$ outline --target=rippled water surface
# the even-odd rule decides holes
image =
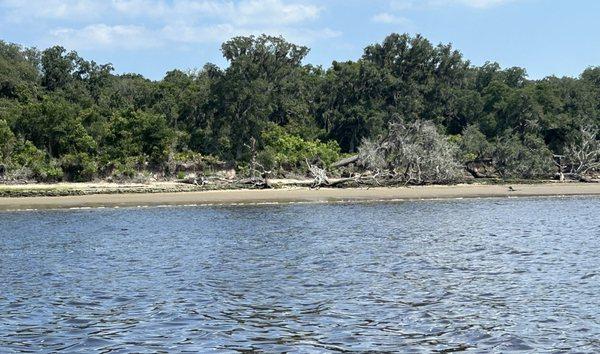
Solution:
[[[268,352],[390,352],[471,351],[600,352],[600,199],[586,198],[557,199],[500,199],[388,203],[116,209],[0,213],[0,352],[25,351],[110,352],[114,351],[155,352],[241,352],[254,350]]]

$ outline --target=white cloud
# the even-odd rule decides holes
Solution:
[[[327,28],[319,29],[312,29],[289,27],[261,27],[260,29],[252,27],[240,27],[229,24],[222,24],[211,26],[189,26],[182,24],[180,25],[168,25],[161,29],[160,36],[164,41],[186,43],[190,44],[212,42],[222,42],[235,36],[246,35],[259,35],[263,33],[267,33],[271,35],[280,35],[290,41],[300,44],[309,44],[319,40],[335,38],[341,35],[341,32]]]
[[[183,21],[196,22],[200,19],[219,19],[227,22],[241,24],[292,24],[313,20],[319,17],[322,7],[311,4],[278,0],[175,0],[169,1],[161,0],[13,0],[0,0],[0,9],[5,9],[7,18],[11,17],[15,20],[22,21],[29,19],[67,20],[76,21],[86,20],[107,16],[115,16],[119,18],[141,18],[152,19],[164,22]]]
[[[502,5],[518,0],[419,0],[392,0],[390,4],[391,9],[398,11],[415,8],[427,8],[448,6],[457,5],[465,6],[473,8],[484,9]]]
[[[387,24],[406,25],[410,23],[410,22],[411,21],[406,18],[402,17],[389,13],[383,12],[385,13],[381,13],[374,15],[371,19],[372,21],[378,23]]]
[[[318,40],[339,36],[341,33],[328,28],[314,28],[310,23],[319,18],[324,7],[306,2],[309,0],[30,0],[26,1],[14,0],[0,0],[0,19],[7,21],[34,26],[45,26],[48,34],[47,43],[58,43],[73,49],[108,48],[135,49],[161,46],[171,43],[194,43],[221,42],[236,35],[242,35],[266,33],[285,36],[289,40],[305,44]],[[54,23],[60,23],[60,27],[56,28]]]
[[[93,24],[80,29],[65,28],[55,29],[50,32],[51,40],[69,48],[80,49],[97,49],[108,48],[131,49],[149,48],[158,46],[160,43],[152,32],[141,26],[127,25],[121,25],[111,26],[104,24]]]
[[[306,45],[322,40],[334,38],[340,36],[341,32],[328,28],[318,29],[312,29],[289,27],[240,27],[230,24],[221,24],[202,26],[195,26],[181,23],[179,24],[170,24],[158,29],[151,29],[146,27],[129,25],[125,26],[120,25],[114,26],[103,24],[90,25],[80,29],[66,28],[57,29],[50,32],[50,37],[46,39],[47,45],[59,44],[71,49],[81,50],[86,49],[119,49],[128,50],[164,47],[170,44],[186,44],[221,43],[235,36],[246,35],[258,35],[265,33],[272,35],[280,35],[294,43]]]
[[[84,21],[98,18],[107,8],[107,2],[91,0],[29,0],[25,1],[19,0],[0,0],[0,8],[4,13],[3,18],[11,22],[29,22],[40,19]]]
[[[439,2],[446,3],[450,3],[455,2],[467,6],[475,8],[482,8],[480,9],[503,5],[510,2],[515,0],[453,0],[455,1],[449,0],[438,0]]]
[[[252,23],[261,24],[290,24],[313,20],[317,19],[322,8],[313,5],[299,4],[285,4],[280,0],[247,0],[240,3],[230,19],[241,24],[248,24]]]

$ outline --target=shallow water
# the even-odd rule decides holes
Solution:
[[[600,198],[530,198],[386,203],[80,210],[0,213],[0,351],[135,352],[180,351],[201,352],[284,351],[305,352],[372,351],[431,352],[467,351],[600,352]]]

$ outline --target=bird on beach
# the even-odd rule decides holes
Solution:
[[[511,192],[517,191],[511,186],[508,186],[508,190]]]

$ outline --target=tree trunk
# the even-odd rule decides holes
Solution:
[[[330,166],[334,168],[343,167],[356,162],[359,160],[359,155],[356,155],[346,158],[339,160]]]

